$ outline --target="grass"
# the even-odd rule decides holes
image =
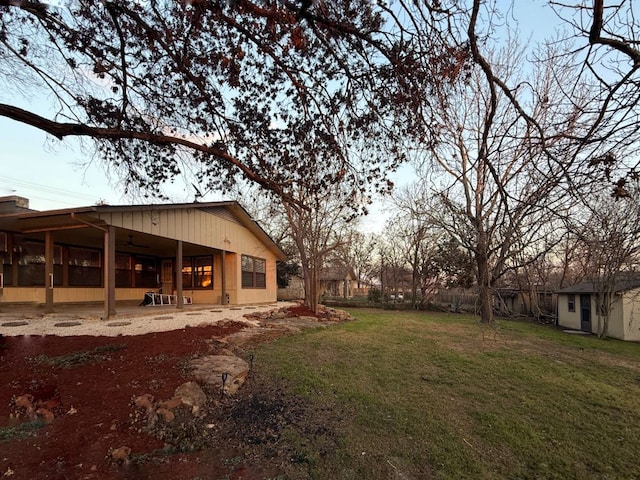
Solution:
[[[70,368],[90,363],[94,363],[110,359],[109,354],[126,348],[126,344],[108,344],[110,345],[99,346],[91,350],[73,352],[67,355],[52,357],[45,355],[39,355],[30,359],[33,363],[44,364],[56,367],[65,368]]]
[[[43,427],[45,423],[39,420],[22,423],[17,425],[0,427],[0,443],[9,442],[34,435],[36,431]]]
[[[337,450],[307,462],[310,478],[357,479],[432,479],[635,479],[640,468],[640,345],[565,334],[552,327],[512,321],[500,321],[496,327],[480,326],[473,316],[405,312],[350,310],[356,321],[283,339],[261,347],[257,354],[261,369],[274,378],[283,380],[293,392],[306,396],[320,408],[330,404],[336,413],[335,428],[340,440]],[[295,459],[306,459],[314,449],[314,438],[297,438],[305,447]]]

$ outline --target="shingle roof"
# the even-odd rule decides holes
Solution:
[[[349,276],[353,279],[355,279],[355,274],[352,268],[345,266],[334,266],[332,267],[326,267],[321,270],[320,275],[320,280],[324,281],[343,280]]]
[[[563,288],[556,292],[560,294],[571,293],[585,293],[583,294],[591,293],[595,293],[599,291],[595,282],[585,282],[579,284]],[[640,277],[634,277],[632,278],[625,278],[617,280],[613,289],[614,292],[622,292],[634,289],[640,287]]]

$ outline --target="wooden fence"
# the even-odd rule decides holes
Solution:
[[[437,293],[433,299],[434,304],[435,303],[457,305],[476,305],[478,301],[478,294],[474,292],[455,290],[442,290]]]

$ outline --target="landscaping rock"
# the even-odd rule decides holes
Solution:
[[[186,382],[178,387],[175,392],[175,396],[181,398],[182,404],[189,406],[196,412],[205,405],[207,398],[205,394],[197,383],[193,382]]]
[[[135,398],[134,403],[137,408],[142,408],[149,412],[153,407],[154,398],[153,395],[147,393]]]
[[[234,394],[244,382],[249,372],[249,367],[248,363],[239,357],[226,355],[211,355],[198,358],[192,361],[191,365],[194,369],[193,373],[196,378],[213,385],[218,385],[222,389],[222,375],[227,374],[224,389],[224,394]]]
[[[131,448],[127,446],[122,446],[111,450],[109,455],[112,461],[120,464],[128,462],[130,457],[131,452]]]
[[[45,408],[38,408],[36,411],[36,415],[37,415],[39,420],[40,420],[46,424],[52,423],[53,422],[55,417],[54,416],[53,412]]]
[[[158,403],[158,407],[161,408],[165,408],[171,410],[175,408],[176,408],[182,404],[182,400],[180,396],[175,396],[168,400],[162,401]]]
[[[164,408],[157,408],[156,412],[159,417],[163,418],[165,422],[170,423],[175,419],[175,415],[170,409]]]

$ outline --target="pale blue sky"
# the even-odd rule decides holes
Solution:
[[[43,210],[90,205],[103,201],[112,204],[141,203],[138,199],[124,196],[122,188],[118,186],[115,178],[110,180],[98,160],[87,166],[81,166],[89,160],[82,152],[76,140],[56,141],[37,129],[0,117],[0,196],[17,195],[29,198],[31,208]],[[541,0],[516,0],[515,15],[520,20],[521,37],[526,40],[533,31],[548,33],[552,30],[555,17],[543,8],[545,2]],[[175,188],[168,193],[172,201],[179,202],[193,201],[193,197],[185,193],[183,189]],[[380,208],[375,206],[371,220],[364,219],[363,224],[375,223],[379,225],[384,214]],[[394,180],[398,183],[416,178],[404,168]],[[0,93],[0,102],[15,103],[10,92]],[[42,109],[40,105],[36,105],[37,111]],[[220,200],[210,197],[205,200]],[[18,104],[25,104],[20,99]],[[511,2],[500,2],[507,5]]]

